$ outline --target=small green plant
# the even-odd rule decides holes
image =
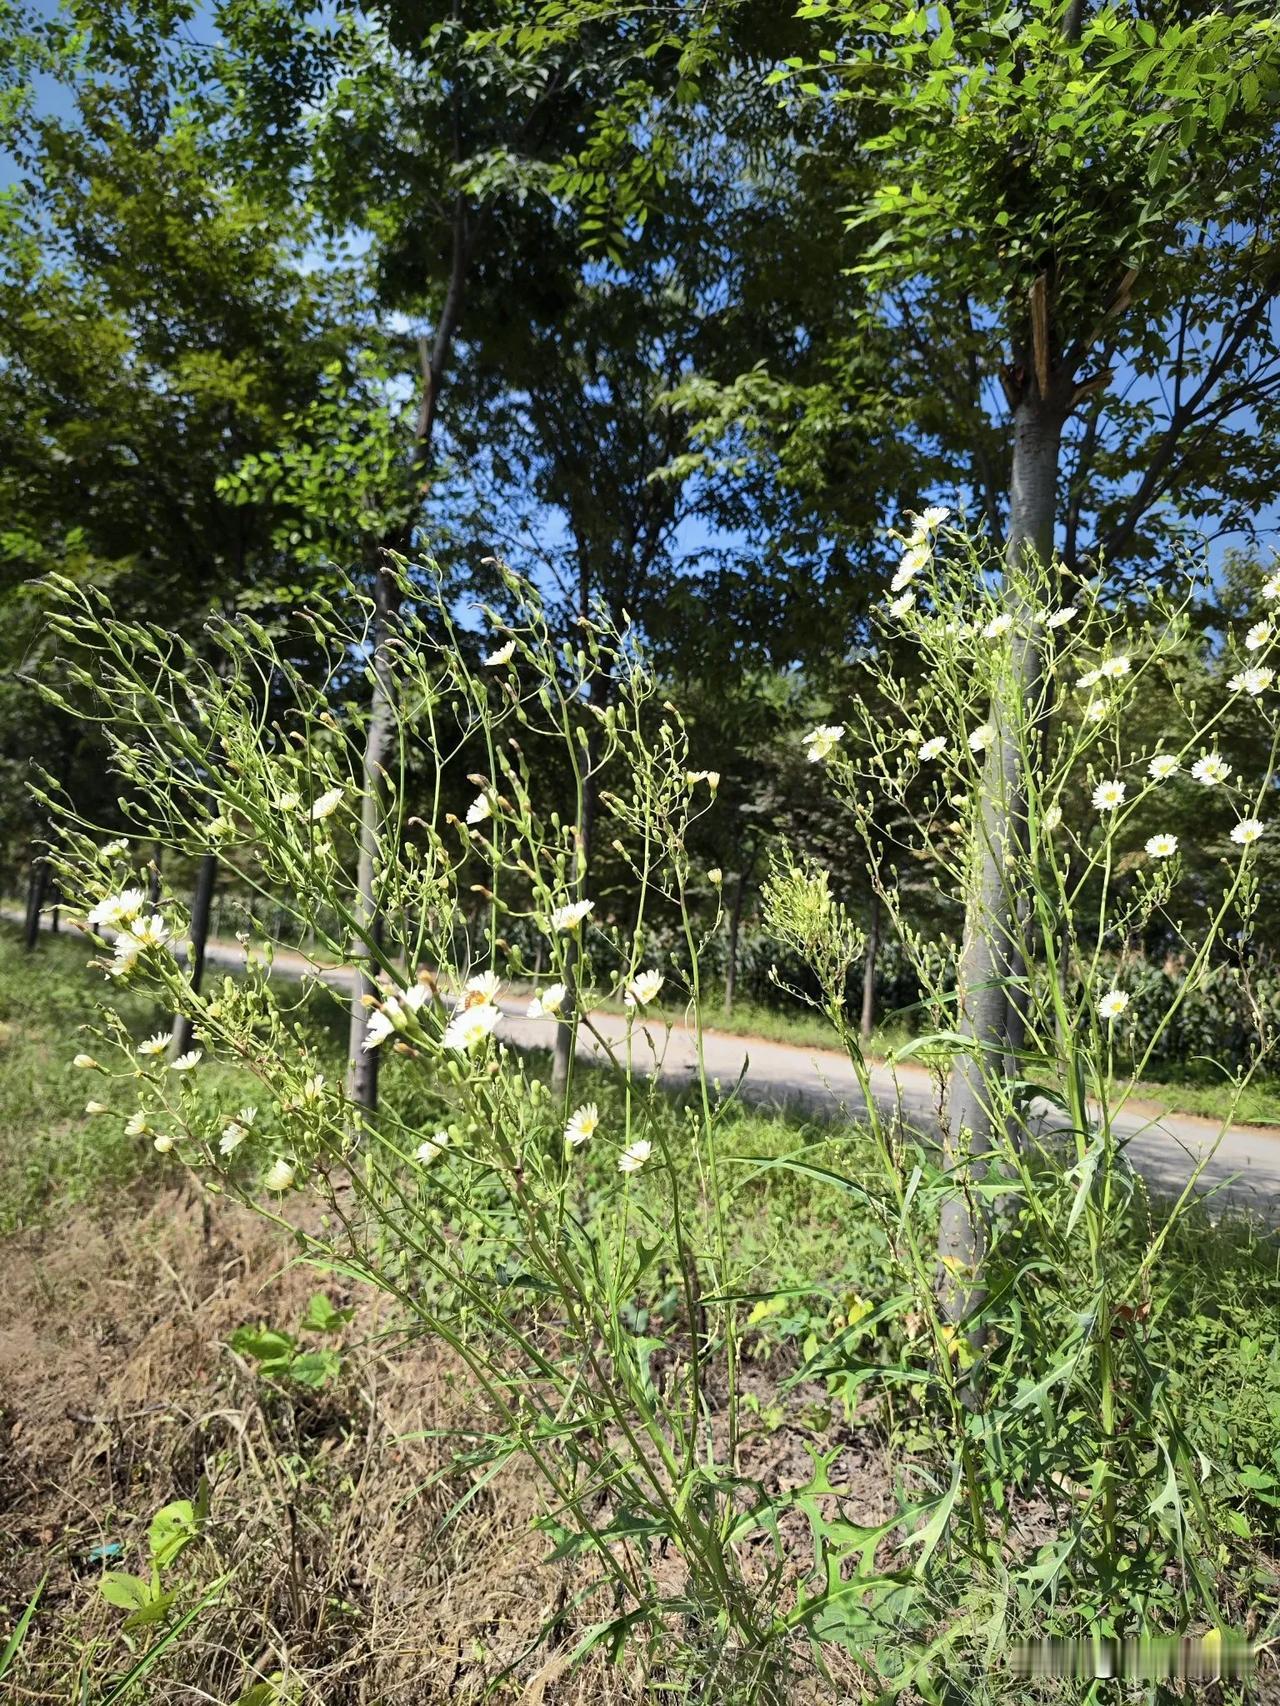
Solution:
[[[141,1698],[141,1687],[170,1649],[221,1597],[232,1578],[228,1573],[203,1586],[174,1571],[179,1559],[204,1535],[209,1513],[209,1486],[202,1478],[195,1500],[177,1499],[156,1510],[147,1529],[148,1572],[145,1576],[121,1570],[104,1571],[97,1590],[104,1601],[125,1614],[119,1626],[119,1638],[129,1652],[137,1655],[124,1674],[105,1679],[97,1696],[103,1706],[124,1706]],[[87,1698],[98,1643],[90,1642],[83,1651],[79,1660],[80,1698]]]
[[[200,1537],[208,1517],[209,1488],[203,1479],[195,1501],[180,1499],[163,1506],[153,1515],[148,1530],[149,1575],[145,1577],[116,1570],[104,1572],[98,1584],[100,1594],[109,1604],[127,1613],[121,1627],[125,1636],[164,1620],[179,1598],[180,1587],[166,1585],[168,1572],[190,1545]]]
[[[292,1333],[268,1327],[265,1323],[255,1327],[245,1326],[234,1331],[229,1342],[234,1352],[256,1363],[263,1377],[316,1389],[337,1378],[341,1371],[342,1360],[337,1350],[330,1346],[305,1348]],[[324,1292],[317,1292],[311,1299],[298,1331],[323,1334],[338,1333],[352,1318],[354,1310],[336,1308]]]

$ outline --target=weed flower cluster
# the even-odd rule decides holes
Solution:
[[[167,849],[225,859],[366,989],[362,1047],[390,1076],[376,1113],[329,1080],[266,941],[252,941],[244,976],[193,988],[182,908],[149,902],[127,860],[48,787],[64,893],[83,896],[105,974],[142,985],[194,1022],[200,1046],[167,1064],[163,1034],[137,1046],[108,1008],[77,1063],[97,1076],[89,1112],[286,1225],[308,1258],[369,1280],[466,1365],[492,1416],[492,1462],[523,1454],[542,1482],[557,1557],[590,1560],[617,1608],[592,1640],[662,1642],[689,1628],[771,1687],[803,1646],[898,1652],[895,1690],[923,1682],[938,1653],[961,1654],[981,1619],[1080,1628],[1053,1608],[1093,1600],[1121,1619],[1157,1608],[1174,1629],[1215,1613],[1208,1558],[1221,1538],[1196,1457],[1144,1352],[1138,1322],[1169,1226],[1139,1249],[1117,1234],[1137,1189],[1117,1121],[1162,1031],[1228,948],[1245,960],[1276,753],[1272,623],[1252,620],[1219,661],[1227,687],[1206,712],[1184,686],[1193,592],[1138,614],[1052,563],[1007,571],[935,506],[907,519],[862,694],[800,743],[862,847],[880,903],[925,992],[926,1031],[899,1053],[930,1065],[944,1114],[959,1082],[985,1111],[986,1139],[951,1129],[944,1145],[884,1104],[844,1000],[867,940],[828,870],[780,846],[763,893],[772,938],[810,968],[804,998],[822,1010],[862,1085],[867,1166],[845,1176],[793,1155],[732,1156],[722,1146],[736,1096],[709,1080],[702,1049],[702,956],[720,918],[722,872],[695,871],[689,829],[717,796],[719,773],[693,767],[686,728],[629,628],[599,611],[560,643],[531,589],[507,573],[497,648],[480,652],[434,572],[395,565],[405,615],[379,640],[372,601],[314,611],[310,637],[329,660],[320,686],[251,618],[215,626],[216,665],[195,661],[157,632],[114,622],[99,596],[55,579],[53,625],[98,701],[129,807]],[[768,1495],[744,1473],[743,1347],[760,1301],[725,1228],[735,1191],[816,1171],[880,1249],[885,1293],[808,1351],[798,1378],[910,1422],[934,1451],[879,1529],[848,1521],[819,1454],[810,1479]],[[906,898],[924,882],[983,934],[1008,1020],[1000,1049],[983,1042],[949,942],[919,932]],[[1183,943],[1183,977],[1127,1078],[1116,1047],[1130,1015],[1129,958],[1154,919]],[[337,687],[376,644],[395,717],[394,758],[376,803],[361,789],[360,714]],[[1223,719],[1242,696],[1272,732],[1265,770],[1239,777],[1218,750]],[[1221,847],[1221,886],[1193,930],[1177,899],[1189,832]],[[693,1027],[690,1094],[673,1112],[651,1072],[677,1001]],[[515,1042],[525,1014],[561,1028],[567,1065],[554,1090]],[[626,861],[626,904],[588,891],[588,826]],[[1042,1545],[1019,1535],[1018,1500],[1031,1482],[1064,1489]],[[352,873],[353,836],[373,807],[375,910],[363,911]],[[568,816],[540,808],[532,774],[540,753],[553,752],[573,804]],[[255,1079],[252,1103],[204,1089],[215,1060]],[[789,1510],[814,1538],[810,1564],[797,1566],[779,1539]],[[637,1297],[667,1292],[665,1331],[637,1324]],[[592,1023],[602,998],[621,1005],[621,1040]],[[655,951],[657,911],[674,922],[680,956]],[[908,682],[892,662],[912,642],[920,656]],[[1165,708],[1157,736],[1140,713],[1154,694]],[[959,1213],[969,1242],[947,1244]]]

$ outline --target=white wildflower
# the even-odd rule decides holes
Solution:
[[[510,662],[515,652],[515,640],[511,639],[484,657],[483,662],[486,667],[500,667]]]
[[[982,629],[982,637],[988,639],[994,639],[999,638],[1008,633],[1013,627],[1013,616],[1005,611],[994,616]]]
[[[224,1156],[232,1154],[248,1135],[245,1125],[237,1120],[231,1120],[224,1128],[219,1141],[219,1150]]]
[[[1280,598],[1280,573],[1275,573],[1264,582],[1261,589],[1261,595],[1266,602],[1274,602]]]
[[[163,1054],[169,1045],[171,1039],[168,1033],[159,1032],[137,1045],[137,1054],[146,1057],[151,1057]]]
[[[1097,685],[1102,680],[1102,673],[1098,667],[1082,674],[1078,679],[1076,685],[1081,691],[1086,691]]]
[[[1117,780],[1104,780],[1095,787],[1092,798],[1093,805],[1099,812],[1108,812],[1116,810],[1124,801],[1126,790],[1125,782]]]
[[[279,801],[279,806],[282,812],[291,813],[297,811],[301,803],[301,795],[296,791],[290,790],[281,794]]]
[[[650,1158],[653,1148],[649,1140],[637,1139],[625,1148],[619,1156],[618,1168],[624,1175],[638,1173]]]
[[[984,751],[992,744],[996,733],[994,725],[990,723],[983,723],[969,734],[967,741],[970,750],[976,754]]]
[[[1205,786],[1211,786],[1228,781],[1232,773],[1231,767],[1224,762],[1216,753],[1208,753],[1201,756],[1192,767],[1191,774],[1193,779]]]
[[[489,1003],[482,1003],[477,1005],[461,1009],[452,1016],[443,1034],[442,1043],[445,1048],[466,1054],[485,1041],[495,1030],[503,1016],[499,1008]]]
[[[908,590],[889,602],[888,608],[890,615],[897,619],[902,619],[911,612],[915,604],[915,595]]]
[[[436,1160],[441,1153],[450,1146],[451,1140],[449,1132],[440,1128],[432,1137],[424,1139],[414,1151],[415,1158],[424,1165],[429,1165]]]
[[[654,1001],[662,988],[664,981],[663,975],[655,969],[649,969],[638,974],[627,986],[624,1000],[627,1007],[632,1009],[645,1007]]]
[[[493,1003],[501,991],[502,982],[494,970],[487,970],[470,978],[464,986],[463,1006],[474,1006],[483,1003]]]
[[[203,1051],[197,1048],[186,1052],[174,1059],[170,1064],[170,1070],[181,1073],[189,1071],[195,1068],[203,1057]]]
[[[1232,841],[1239,845],[1247,847],[1259,840],[1264,833],[1264,825],[1260,820],[1253,818],[1240,820],[1233,828],[1230,833]]]
[[[467,809],[465,820],[468,826],[476,826],[488,820],[492,815],[492,805],[488,795],[482,792]]]
[[[161,948],[169,942],[171,935],[170,929],[160,914],[153,914],[148,918],[138,918],[129,928],[128,934],[140,949],[149,948]],[[115,948],[119,950],[119,938]]]
[[[135,967],[141,954],[142,944],[131,934],[123,933],[116,937],[113,947],[113,962],[109,975],[116,977],[126,977]]]
[[[394,1020],[401,1012],[398,1002],[391,996],[381,1009],[376,1009],[368,1014],[365,1021],[365,1031],[362,1047],[362,1052],[370,1052],[380,1046],[397,1028]]]
[[[566,986],[560,982],[553,982],[533,998],[528,1009],[529,1018],[553,1017],[559,1014],[567,993]]]
[[[1099,667],[1099,674],[1102,679],[1115,680],[1128,675],[1130,671],[1131,665],[1129,657],[1124,655],[1118,655],[1105,660]]]
[[[1274,670],[1264,666],[1260,666],[1247,669],[1234,675],[1228,683],[1229,690],[1234,693],[1245,693],[1252,697],[1258,697],[1271,685],[1275,678]]]
[[[1253,651],[1261,649],[1271,640],[1273,633],[1273,628],[1270,621],[1264,620],[1252,625],[1246,633],[1244,642],[1246,650]]]
[[[1126,992],[1113,988],[1099,999],[1098,1006],[1099,1015],[1109,1021],[1113,1021],[1121,1015],[1129,1004],[1130,998]]]
[[[930,563],[931,551],[927,544],[918,542],[909,545],[901,558],[896,572],[891,582],[891,591],[899,593]]]
[[[555,909],[551,915],[551,925],[554,930],[568,932],[575,930],[588,916],[593,910],[594,902],[590,900],[582,900],[567,904]]]
[[[1180,767],[1178,758],[1171,754],[1157,753],[1149,762],[1147,768],[1148,774],[1152,780],[1158,782],[1168,779],[1177,773]]]
[[[947,736],[935,736],[925,741],[921,746],[919,752],[919,757],[922,762],[927,762],[939,757],[947,748]]]
[[[114,895],[109,895],[97,903],[87,914],[87,923],[92,927],[105,926],[111,928],[125,926],[139,914],[146,903],[147,897],[143,889],[131,888]]]
[[[1178,844],[1176,836],[1170,833],[1158,833],[1149,838],[1145,844],[1146,852],[1154,859],[1163,859],[1172,857],[1177,851]]]
[[[598,1106],[594,1103],[588,1103],[577,1108],[571,1115],[564,1128],[564,1140],[567,1146],[574,1148],[582,1146],[592,1137],[598,1128],[600,1121]]]
[[[1068,606],[1053,613],[1047,619],[1046,625],[1048,629],[1053,630],[1059,629],[1074,620],[1078,614],[1078,609],[1074,606]]]
[[[342,802],[345,790],[339,786],[326,791],[313,804],[309,813],[311,822],[323,821],[332,815]]]
[[[276,1158],[262,1180],[265,1189],[275,1192],[284,1192],[292,1186],[296,1177],[296,1168],[283,1158]]]
[[[804,737],[804,743],[808,748],[808,758],[810,762],[820,762],[829,757],[843,737],[845,732],[844,725],[819,725]]]
[[[150,1130],[148,1118],[144,1111],[140,1110],[131,1115],[127,1120],[124,1130],[125,1136],[134,1137],[147,1134]]]

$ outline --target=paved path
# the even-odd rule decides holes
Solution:
[[[1128,1153],[1140,1174],[1163,1195],[1180,1192],[1201,1156],[1210,1154],[1199,1181],[1200,1190],[1219,1188],[1223,1196],[1270,1219],[1280,1219],[1280,1128],[1234,1126],[1223,1132],[1219,1123],[1201,1117],[1168,1113],[1149,1103],[1132,1103],[1115,1118],[1115,1127],[1129,1140]],[[706,1031],[702,1042],[708,1075],[727,1091],[741,1080],[743,1096],[759,1105],[787,1106],[824,1116],[858,1118],[866,1105],[849,1060],[836,1051]],[[871,1075],[874,1098],[884,1109],[900,1108],[906,1123],[936,1132],[938,1117],[935,1081],[925,1069],[905,1063],[896,1067],[874,1066]],[[663,1081],[677,1088],[692,1082],[697,1065],[694,1033],[682,1025],[666,1031],[653,1024],[637,1028],[632,1057],[638,1067],[656,1067]],[[555,1021],[525,1017],[525,1003],[503,1002],[507,1018],[498,1034],[519,1046],[551,1047]],[[622,1015],[598,1011],[590,1022],[609,1044],[622,1043],[627,1029]],[[273,965],[286,976],[298,977],[318,969],[301,954],[279,949]],[[208,960],[233,967],[243,964],[244,954],[238,943],[210,943]],[[583,1026],[578,1035],[579,1056],[600,1059],[604,1051]],[[339,970],[320,974],[337,987],[350,986],[350,974]]]
[[[1220,1188],[1223,1196],[1270,1219],[1280,1219],[1280,1128],[1234,1126],[1223,1132],[1218,1123],[1201,1117],[1168,1113],[1148,1103],[1132,1103],[1115,1119],[1116,1128],[1129,1139],[1128,1153],[1144,1178],[1162,1194],[1180,1192],[1199,1158],[1210,1155],[1200,1179],[1200,1189]],[[839,1052],[707,1031],[702,1042],[708,1074],[726,1090],[740,1082],[742,1096],[759,1105],[787,1106],[822,1116],[857,1118],[866,1106],[850,1064]],[[934,1080],[926,1070],[906,1063],[897,1067],[875,1066],[871,1073],[874,1098],[885,1109],[900,1108],[905,1121],[930,1133],[938,1127]],[[677,1087],[690,1083],[696,1070],[693,1032],[679,1025],[667,1032],[651,1024],[637,1031],[633,1056],[638,1065],[655,1065],[663,1081]],[[508,1002],[500,1035],[517,1045],[551,1047],[554,1021],[527,1019],[523,1003]],[[295,950],[279,949],[274,958],[275,971],[293,979],[317,973],[336,988],[350,987],[350,972],[322,969]],[[215,940],[207,944],[207,962],[236,969],[246,962],[240,943]],[[611,1044],[625,1038],[626,1021],[620,1014],[593,1014],[592,1025]],[[600,1046],[584,1027],[579,1033],[578,1052],[583,1058],[600,1058]]]

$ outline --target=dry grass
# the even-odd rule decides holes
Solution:
[[[323,1286],[333,1302],[357,1310],[342,1339],[341,1375],[319,1392],[266,1380],[227,1344],[243,1323],[296,1326],[321,1276],[296,1263],[278,1231],[240,1207],[170,1192],[119,1206],[108,1221],[77,1213],[54,1229],[25,1231],[0,1248],[0,1546],[9,1562],[0,1596],[0,1628],[48,1574],[39,1614],[8,1683],[13,1701],[66,1705],[89,1679],[90,1700],[133,1662],[120,1628],[123,1614],[103,1601],[97,1585],[105,1566],[146,1574],[146,1526],[157,1507],[211,1483],[208,1532],[176,1565],[187,1605],[224,1572],[232,1578],[220,1599],[167,1652],[137,1699],[234,1702],[256,1681],[281,1672],[297,1701],[335,1706],[389,1706],[479,1699],[486,1690],[528,1706],[649,1700],[676,1672],[592,1656],[574,1668],[566,1661],[585,1629],[611,1609],[590,1571],[546,1564],[547,1539],[533,1529],[539,1491],[519,1461],[495,1477],[452,1465],[486,1421],[466,1374],[438,1344],[398,1334],[381,1297],[357,1287]],[[805,1479],[809,1460],[788,1432],[760,1431],[753,1468],[774,1484]],[[878,1452],[862,1438],[851,1440],[844,1470],[859,1484],[869,1517],[890,1492]],[[834,1698],[827,1683],[797,1678],[789,1699]]]
[[[185,1554],[177,1570],[195,1586],[234,1572],[225,1596],[166,1656],[158,1699],[234,1701],[253,1681],[278,1671],[325,1706],[473,1698],[531,1644],[569,1590],[563,1576],[541,1564],[546,1542],[531,1530],[537,1492],[516,1469],[480,1488],[448,1468],[466,1430],[484,1426],[463,1379],[432,1344],[389,1339],[377,1297],[329,1295],[357,1305],[338,1382],[318,1392],[262,1380],[225,1342],[243,1322],[297,1323],[318,1280],[308,1269],[285,1268],[278,1236],[245,1211],[221,1204],[207,1218],[192,1200],[168,1194],[134,1218],[104,1227],[83,1218],[13,1240],[0,1257],[0,1390],[4,1393],[0,1544],[11,1565],[2,1599],[20,1602],[48,1572],[42,1608],[11,1684],[14,1701],[75,1700],[82,1668],[98,1686],[131,1662],[118,1631],[123,1615],[100,1599],[95,1549],[120,1545],[110,1564],[145,1574],[147,1520],[161,1503],[194,1493],[203,1473],[213,1488],[208,1538]],[[545,1648],[516,1666],[517,1690],[547,1702],[628,1698],[627,1677],[592,1664],[572,1678],[547,1672]],[[461,1518],[443,1523],[463,1495],[471,1495]]]

